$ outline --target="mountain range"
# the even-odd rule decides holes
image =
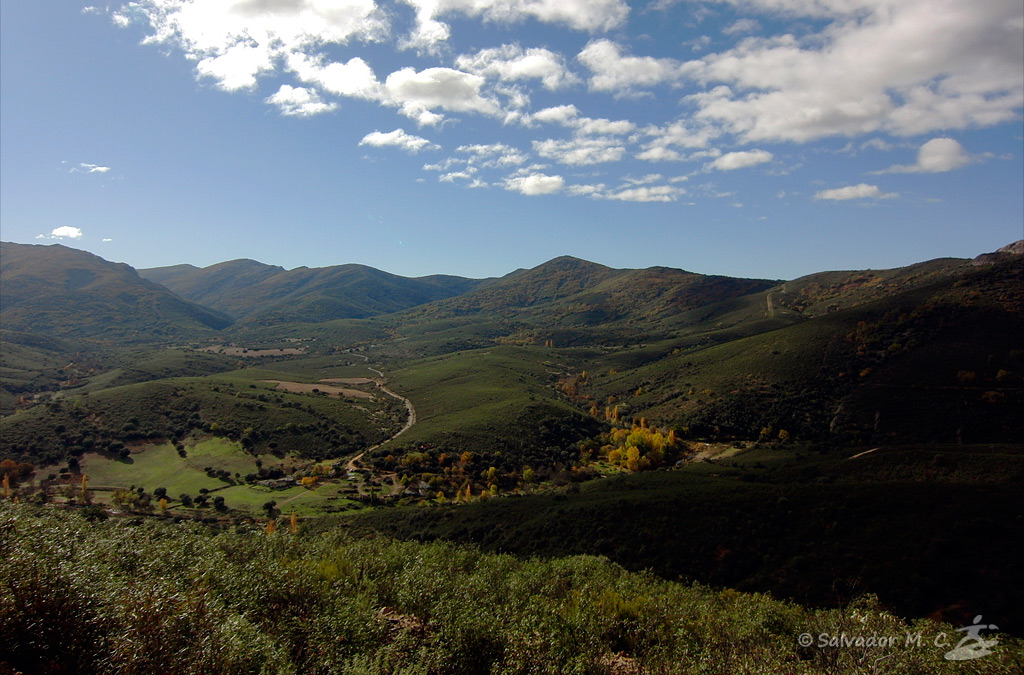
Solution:
[[[344,469],[331,488],[301,494],[324,525],[381,531],[408,538],[442,537],[524,554],[599,553],[625,565],[746,590],[769,590],[819,606],[873,591],[906,614],[953,616],[968,606],[1024,622],[1008,588],[1019,587],[1021,446],[1024,435],[1024,241],[973,259],[944,258],[887,270],[825,271],[791,280],[732,278],[668,268],[616,269],[568,256],[489,280],[442,276],[406,278],[359,265],[289,270],[249,260],[139,270],[67,247],[2,244],[0,269],[0,458],[70,475],[84,466],[121,489],[148,483],[190,494],[223,484],[236,517],[247,518],[271,497],[261,482],[271,468],[301,477],[316,463]],[[420,504],[329,520],[350,499],[374,500],[386,486],[388,503]],[[675,437],[674,455],[654,456],[649,472],[628,455],[654,446]],[[506,493],[520,497],[450,508],[419,508]],[[372,477],[354,497],[349,468],[357,456],[360,469]]]

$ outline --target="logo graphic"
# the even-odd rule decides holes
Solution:
[[[945,660],[956,661],[971,660],[984,657],[992,653],[991,648],[998,644],[998,640],[994,638],[990,640],[983,639],[980,634],[982,630],[995,630],[999,628],[995,624],[990,625],[980,624],[983,615],[977,615],[974,619],[973,625],[960,628],[956,632],[965,632],[966,634],[953,649],[947,652],[944,656]]]

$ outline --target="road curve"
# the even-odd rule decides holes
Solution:
[[[395,439],[410,429],[416,422],[416,413],[415,408],[411,400],[394,392],[385,386],[383,382],[384,373],[377,369],[370,366],[365,366],[370,370],[376,374],[380,379],[375,380],[375,384],[384,394],[402,401],[406,406],[408,413],[407,420],[403,428],[391,437],[384,441],[371,447],[355,456],[347,463],[347,470],[351,471],[358,468],[358,463],[367,452],[374,450],[382,445]],[[367,360],[368,358],[359,354],[353,354]]]

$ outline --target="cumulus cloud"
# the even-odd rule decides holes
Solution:
[[[773,142],[807,142],[831,136],[852,136],[846,152],[892,149],[891,136],[944,135],[1019,119],[1024,99],[1024,27],[1018,2],[993,0],[690,0],[689,17],[698,23],[713,5],[730,5],[741,17],[714,33],[677,45],[676,58],[642,54],[643,41],[627,42],[628,3],[622,0],[257,0],[122,0],[123,9],[108,13],[117,25],[147,25],[147,43],[179,49],[194,67],[196,77],[226,91],[250,91],[269,86],[256,97],[286,116],[309,117],[336,111],[347,97],[395,110],[420,127],[437,126],[467,115],[491,118],[459,129],[490,135],[460,138],[454,156],[427,167],[449,182],[497,185],[526,194],[564,193],[627,201],[667,201],[679,195],[660,182],[618,184],[604,176],[591,178],[593,185],[572,185],[536,165],[503,179],[485,170],[525,167],[533,157],[569,166],[600,166],[630,158],[648,162],[703,162],[708,170],[728,171],[775,161],[767,149],[724,153],[714,146],[767,147]],[[506,25],[537,22],[577,32],[578,54],[560,53],[550,46],[572,42],[480,44],[462,55],[443,44],[468,19]],[[953,170],[980,160],[951,138],[933,138],[919,148],[916,164],[895,165],[877,173],[934,173]],[[612,105],[624,97],[659,94],[640,125],[601,108],[602,117],[587,117],[586,103],[563,97],[584,95]],[[439,149],[432,141],[399,130],[366,134],[360,145],[398,147],[410,153]],[[818,192],[818,199],[879,199],[894,196],[867,184]],[[360,49],[369,42],[420,48],[418,55]],[[535,138],[515,141],[523,150],[498,142],[497,126]],[[82,162],[72,172],[107,173],[111,168]],[[662,100],[669,89],[686,87],[682,101]],[[657,0],[647,7],[664,9],[683,0]],[[470,36],[475,42],[496,34],[486,29]],[[725,44],[717,53],[691,53]]]
[[[506,190],[518,192],[529,196],[553,194],[561,192],[565,184],[564,178],[559,175],[550,175],[532,171],[532,167],[516,173],[504,179],[503,184]]]
[[[749,167],[772,161],[774,157],[772,153],[762,150],[754,150],[750,151],[742,151],[727,153],[720,156],[709,164],[709,168],[725,171]]]
[[[864,184],[863,183],[856,185],[821,191],[815,195],[815,199],[822,200],[829,200],[842,201],[856,199],[886,199],[899,197],[897,193],[883,193],[880,188],[874,185]]]
[[[437,124],[443,120],[443,115],[432,111],[439,109],[455,112],[474,112],[492,116],[500,114],[500,108],[494,100],[485,98],[481,93],[484,77],[448,68],[429,68],[419,72],[409,66],[391,74],[387,78],[384,86],[386,102],[400,107],[402,114],[417,121],[421,126]]]
[[[623,25],[630,9],[624,0],[402,0],[416,9],[416,27],[406,42],[408,46],[423,49],[429,49],[450,37],[450,26],[438,19],[446,15],[459,14],[474,17],[497,23],[518,23],[530,18],[545,23],[562,24],[574,29],[591,32],[604,31]]]
[[[559,89],[579,81],[577,77],[569,71],[563,57],[545,48],[530,48],[525,50],[518,45],[505,45],[500,47],[482,50],[473,55],[460,55],[455,61],[456,67],[467,72],[508,82],[528,80],[539,80],[546,89],[553,90]]]
[[[768,13],[782,10],[792,15],[822,18],[830,23],[819,33],[800,39],[791,34],[743,40],[734,48],[692,63],[694,78],[713,87],[688,99],[699,108],[698,116],[747,141],[782,140],[802,142],[833,135],[855,135],[883,130],[898,135],[914,135],[940,129],[986,126],[1016,119],[1024,98],[1020,67],[1024,54],[1019,3],[960,0],[874,0],[865,3],[842,0],[719,0]]]
[[[643,150],[635,156],[639,159],[649,161],[680,161],[694,158],[687,155],[682,151],[707,148],[711,140],[717,136],[719,132],[707,125],[694,126],[688,121],[678,120],[664,126],[650,125],[643,130],[643,134],[649,139],[643,145]]]
[[[378,41],[389,35],[389,25],[386,15],[372,0],[289,0],[282,2],[263,0],[222,0],[215,2],[191,2],[187,0],[137,0],[114,14],[115,23],[125,26],[144,19],[154,31],[145,42],[176,45],[196,64],[197,75],[213,79],[219,87],[229,91],[253,87],[260,76],[272,71],[277,61],[295,53],[314,52],[325,44],[345,44],[353,40]]]
[[[650,174],[637,178],[625,178],[621,186],[614,188],[609,188],[605,183],[572,185],[566,188],[567,194],[605,200],[644,203],[656,202],[661,203],[673,202],[686,193],[685,189],[674,184],[686,179],[679,177],[667,180],[660,174]]]
[[[550,139],[533,142],[533,149],[540,156],[568,165],[587,165],[619,161],[626,153],[626,148],[617,138],[578,136],[571,139],[563,140]]]
[[[535,121],[565,125],[569,124],[579,115],[579,111],[575,105],[569,104],[542,109],[533,114],[531,117]]]
[[[484,144],[464,145],[456,148],[456,152],[465,153],[469,155],[468,163],[476,163],[485,168],[496,168],[522,165],[528,160],[528,156],[518,149],[499,143],[493,144]]]
[[[415,154],[423,150],[435,150],[441,147],[424,138],[406,133],[403,129],[399,128],[387,133],[376,131],[368,134],[360,141],[360,145],[366,145],[378,147],[396,147]]]
[[[619,45],[607,39],[599,39],[590,42],[578,55],[578,60],[590,70],[592,74],[589,83],[591,90],[612,92],[619,95],[629,95],[637,89],[644,89],[663,84],[677,84],[693,67],[673,59],[648,57],[624,56]]]
[[[282,115],[304,117],[316,115],[336,109],[338,104],[331,102],[323,102],[315,90],[283,84],[276,93],[267,98],[266,103],[278,106]]]
[[[312,56],[301,53],[290,54],[287,63],[288,68],[295,73],[302,82],[315,85],[332,94],[362,99],[374,100],[382,98],[383,90],[372,69],[362,58],[354,57],[347,62],[330,62],[325,64],[322,55]]]
[[[922,145],[918,153],[916,165],[895,165],[878,173],[937,173],[951,171],[968,165],[976,161],[976,158],[971,156],[959,142],[951,138],[940,137],[932,139]]]
[[[43,234],[37,235],[36,239],[79,239],[83,237],[83,232],[80,228],[71,226],[61,226],[56,228],[55,228],[48,234]]]
[[[603,199],[631,202],[659,202],[664,203],[676,201],[680,195],[685,194],[685,189],[676,186],[664,185],[658,186],[645,186],[624,188],[601,195]]]

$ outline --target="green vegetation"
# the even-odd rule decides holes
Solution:
[[[251,453],[286,454],[318,459],[349,455],[385,438],[404,422],[404,410],[397,409],[392,399],[339,399],[315,394],[294,394],[275,390],[273,384],[261,383],[245,373],[205,378],[170,378],[55,399],[0,419],[0,451],[3,455],[39,464],[57,463],[93,450],[119,455],[127,444],[161,439],[183,444],[190,434],[206,433],[238,441]],[[268,371],[255,371],[256,377]]]
[[[249,260],[235,260],[200,269],[188,265],[142,270],[140,275],[163,285],[184,298],[224,312],[251,325],[279,325],[283,323],[316,323],[346,318],[361,318],[399,311],[414,306],[467,292],[480,284],[478,280],[439,275],[412,279],[401,277],[364,266],[351,264],[322,268],[300,268],[289,270]]]
[[[955,627],[926,620],[903,622],[866,598],[840,610],[809,610],[762,595],[692,586],[627,571],[603,559],[583,556],[552,560],[523,560],[443,543],[426,544],[351,537],[343,533],[291,534],[285,522],[272,535],[255,528],[217,534],[201,526],[129,519],[88,520],[72,513],[3,504],[0,508],[0,620],[7,630],[0,668],[21,672],[414,673],[817,673],[866,672],[883,657],[886,673],[963,673],[963,664],[942,659],[956,641]],[[1024,650],[1020,641],[1000,635],[993,654],[969,663],[973,673],[1008,673],[1021,666]],[[798,645],[799,634],[893,637],[893,644],[840,648]],[[933,644],[941,632],[952,637],[945,648]],[[906,634],[922,635],[920,645],[906,645]]]
[[[684,578],[747,591],[767,591],[813,606],[836,606],[867,592],[876,593],[885,605],[906,616],[944,615],[949,621],[969,621],[971,611],[1000,616],[1002,628],[1020,632],[1024,616],[1016,589],[1024,588],[1024,506],[1019,497],[1024,475],[1024,453],[1019,446],[927,446],[882,448],[850,460],[865,449],[822,453],[778,443],[688,465],[680,470],[643,472],[549,490],[534,495],[481,500],[455,507],[386,509],[366,512],[341,521],[325,520],[318,527],[345,526],[359,532],[376,532],[416,540],[446,539],[474,543],[488,550],[527,555],[600,554],[634,570],[649,569],[668,579]]]
[[[974,261],[939,260],[894,270],[822,273],[787,282],[706,276],[672,269],[616,270],[568,257],[485,282],[438,276],[411,281],[359,266],[287,271],[251,261],[147,271],[147,276],[177,289],[186,301],[131,270],[64,247],[5,246],[0,361],[0,467],[5,496],[47,505],[42,511],[5,507],[0,536],[10,539],[15,562],[1,561],[0,618],[32,635],[11,654],[55,653],[52,672],[142,672],[158,661],[171,671],[364,672],[869,672],[884,655],[887,672],[942,672],[948,665],[936,653],[800,649],[793,642],[801,627],[922,627],[886,615],[941,618],[959,626],[979,615],[1021,635],[1022,457],[1024,434],[1024,267],[1021,256],[997,254]],[[1013,673],[1016,651],[977,666]],[[63,652],[48,648],[57,635],[75,636]],[[302,534],[290,533],[292,516],[304,518]],[[663,579],[713,584],[716,591]],[[488,554],[435,539],[479,546]],[[6,575],[21,564],[27,577]]]

